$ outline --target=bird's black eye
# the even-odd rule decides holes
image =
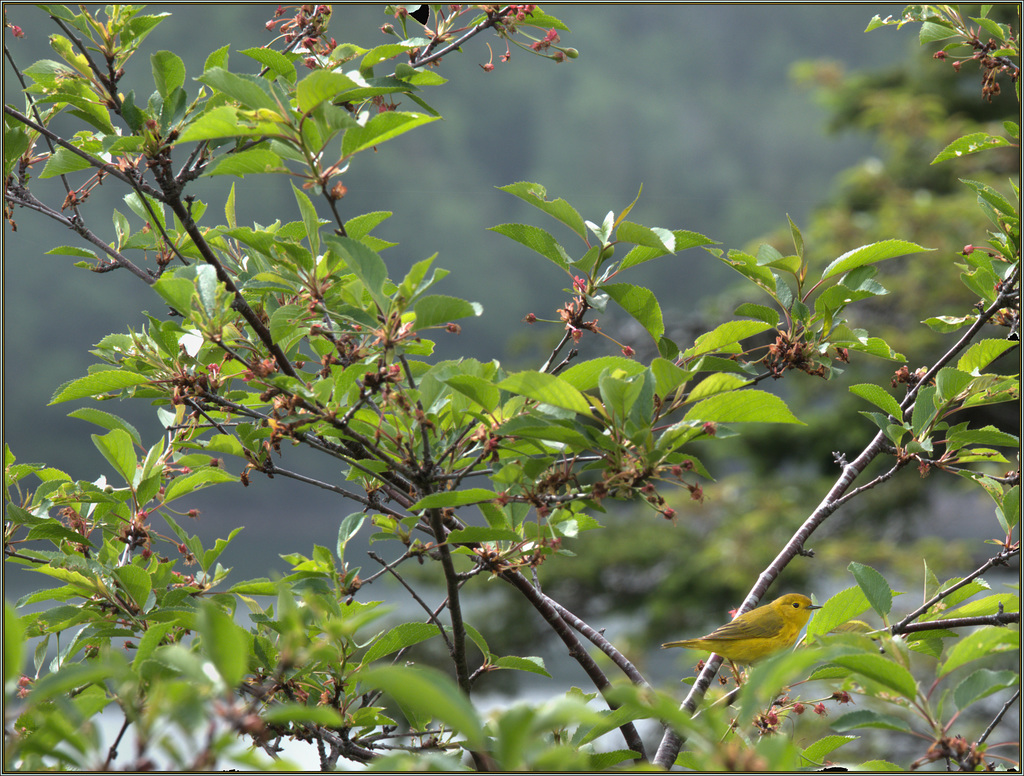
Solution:
[[[793,603],[793,607],[796,608],[800,608],[800,604],[797,602],[798,603]]]

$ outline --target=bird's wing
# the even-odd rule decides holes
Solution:
[[[780,631],[784,624],[778,613],[772,609],[760,614],[758,623],[755,625],[741,616],[720,627],[706,637],[708,639],[727,641],[748,638],[768,637]]]

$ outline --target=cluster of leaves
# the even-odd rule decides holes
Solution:
[[[5,448],[5,562],[27,567],[60,583],[5,607],[5,692],[20,712],[6,727],[5,762],[13,768],[111,767],[129,727],[137,740],[134,768],[152,768],[158,750],[177,768],[212,768],[225,758],[256,767],[266,760],[236,748],[240,736],[275,756],[284,737],[315,742],[325,769],[343,758],[380,767],[591,769],[645,759],[666,767],[676,760],[682,732],[692,740],[679,762],[697,766],[818,762],[843,742],[830,735],[802,750],[773,732],[778,726],[778,689],[824,661],[811,678],[841,683],[840,692],[906,700],[952,753],[944,724],[905,666],[908,649],[942,657],[937,676],[1013,645],[1004,623],[1020,621],[1016,595],[965,601],[985,588],[976,573],[965,583],[927,579],[928,605],[890,627],[891,588],[866,565],[851,568],[859,585],[828,601],[809,633],[825,643],[756,668],[741,694],[739,720],[756,723],[761,741],[748,746],[742,726],[725,750],[716,745],[733,723],[719,712],[690,717],[718,665],[710,662],[682,706],[654,689],[614,645],[541,590],[531,572],[554,555],[571,558],[564,540],[596,528],[606,500],[639,500],[665,519],[676,518],[662,491],[679,485],[699,501],[708,471],[691,449],[698,439],[719,444],[738,432],[732,424],[801,422],[779,397],[754,386],[795,371],[830,380],[853,353],[903,361],[886,342],[847,322],[847,306],[887,292],[875,278],[878,262],[926,250],[906,240],[886,240],[846,252],[818,271],[805,258],[801,231],[790,222],[794,253],[722,251],[703,235],[630,222],[631,205],[597,225],[535,183],[518,182],[502,188],[567,227],[583,243],[573,252],[543,228],[517,222],[492,227],[557,265],[570,281],[557,322],[566,332],[541,368],[508,373],[496,362],[434,361],[432,334],[454,334],[481,306],[434,292],[447,273],[425,258],[394,280],[381,254],[391,244],[372,233],[389,212],[342,217],[343,174],[360,154],[438,118],[418,92],[445,83],[429,66],[489,28],[512,42],[530,28],[549,31],[523,47],[547,57],[564,25],[535,6],[435,7],[423,35],[368,49],[327,38],[328,7],[303,5],[279,24],[285,48],[242,51],[262,68],[255,76],[229,70],[227,45],[207,58],[196,97],[189,99],[182,59],[164,50],[151,56],[155,89],[144,105],[116,90],[127,63],[162,17],[115,5],[104,18],[55,6],[46,9],[65,35],[51,39],[60,61],[42,60],[27,68],[26,109],[5,105],[5,216],[29,206],[73,231],[96,248],[58,247],[95,272],[126,269],[148,285],[171,310],[141,330],[104,337],[94,352],[101,364],[55,390],[51,403],[117,397],[152,401],[166,433],[151,445],[126,420],[91,407],[73,413],[107,432],[92,439],[119,479],[84,482],[44,465],[18,463]],[[1017,399],[1017,381],[984,371],[1016,342],[977,338],[989,321],[1019,311],[1019,215],[1009,199],[988,187],[977,189],[996,226],[988,249],[970,255],[963,282],[981,298],[976,314],[934,328],[967,331],[933,368],[906,377],[910,389],[899,403],[877,384],[852,388],[882,412],[865,413],[881,430],[761,577],[743,605],[752,606],[820,524],[846,501],[910,463],[968,476],[994,497],[1000,522],[998,563],[1018,556],[1019,484],[977,465],[1007,462],[994,447],[1019,445],[1011,434],[946,420],[967,407]],[[333,493],[359,507],[341,522],[336,547],[283,555],[293,569],[284,579],[229,582],[220,561],[239,529],[209,549],[180,525],[175,503],[201,489],[258,476],[289,478]],[[598,690],[505,710],[486,722],[469,699],[484,674],[507,668],[548,676],[540,658],[505,654],[463,616],[465,591],[492,577],[514,588],[561,640]],[[618,277],[636,265],[701,246],[743,276],[762,296],[688,345],[669,340],[655,293]],[[221,224],[201,225],[208,206],[185,191],[197,177],[281,174],[292,177],[297,221],[239,227],[232,188]],[[645,365],[624,345],[621,356],[578,359],[584,336],[605,334],[593,315],[616,303],[648,332],[659,354]],[[99,239],[81,210],[91,188],[104,178],[124,184],[130,216],[115,211],[113,242]],[[423,619],[384,627],[382,602],[363,599],[384,574],[399,579],[424,611]],[[321,481],[283,463],[292,445],[329,457],[343,472],[338,481]],[[440,606],[430,607],[402,572],[410,562],[428,563],[447,593]],[[953,692],[959,710],[1014,683],[1002,672],[988,672]],[[400,662],[428,638],[444,643],[453,675]],[[870,607],[882,617],[887,658],[862,633],[831,635]],[[364,529],[391,559],[369,553],[380,568],[366,574],[345,550]],[[40,164],[40,177],[60,177],[68,194],[62,209],[36,199],[29,183]],[[121,732],[104,754],[95,717],[114,704],[123,716]],[[658,753],[650,757],[632,722],[654,717],[667,725]],[[853,491],[849,486],[875,456],[893,458],[893,469]],[[616,688],[582,641],[606,653],[630,685]],[[627,748],[598,753],[592,742],[618,727]],[[945,651],[940,640],[969,625],[988,625]],[[64,113],[82,122],[70,139],[50,127]],[[34,677],[20,677],[26,644],[35,639]],[[878,715],[847,726],[893,727]],[[235,623],[239,600],[246,605],[250,629]],[[315,191],[332,217],[322,220],[308,191]],[[745,343],[770,331],[771,345],[755,349]],[[398,98],[416,103],[424,113],[399,110]],[[397,9],[404,36],[410,15]]]

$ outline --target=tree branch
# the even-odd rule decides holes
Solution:
[[[458,49],[467,41],[489,28],[493,27],[506,15],[510,12],[510,7],[506,6],[498,11],[489,11],[486,19],[468,30],[465,34],[446,46],[433,52],[424,58],[411,62],[412,67],[422,67],[440,59],[447,54]]]
[[[900,621],[892,626],[891,630],[893,634],[911,631],[904,630],[915,620],[924,614],[933,606],[941,600],[970,582],[991,568],[1000,565],[1006,565],[1009,559],[1020,554],[1020,547],[1005,549],[995,556],[986,561],[983,565],[955,584],[946,589],[942,590],[915,610],[908,614]]]
[[[611,686],[605,675],[568,626],[567,622],[549,598],[539,591],[519,571],[503,571],[500,576],[520,591],[548,623],[568,648],[568,654],[580,664],[598,690],[604,695]],[[638,759],[647,759],[643,743],[632,723],[626,723],[620,727],[628,747],[638,755]],[[618,708],[618,704],[608,701],[610,709]]]
[[[90,166],[102,171],[121,181],[133,189],[147,194],[162,202],[166,201],[163,193],[123,173],[120,168],[102,161],[79,149],[42,125],[29,118],[10,106],[5,104],[4,113],[37,131],[42,135],[88,162]]]
[[[1020,622],[1020,612],[1000,612],[996,614],[984,616],[953,618],[931,621],[912,623],[902,626],[894,626],[890,629],[893,635],[905,634],[932,630],[989,625],[1001,626]]]
[[[19,185],[5,191],[6,198],[13,204],[28,208],[50,218],[79,235],[108,255],[114,263],[102,265],[94,271],[101,271],[118,267],[126,269],[148,285],[155,283],[157,279],[151,273],[143,269],[102,240],[86,227],[78,217],[68,218],[36,198],[28,189]]]

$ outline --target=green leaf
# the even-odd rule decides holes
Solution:
[[[868,710],[859,710],[844,715],[835,720],[831,726],[834,730],[841,732],[848,730],[866,727],[871,728],[892,730],[909,733],[913,730],[911,726],[901,718]]]
[[[336,551],[339,560],[344,561],[344,551],[349,541],[356,535],[366,519],[366,515],[361,512],[356,512],[348,515],[340,524],[337,542]]]
[[[435,669],[391,666],[372,669],[359,675],[360,683],[365,687],[382,690],[397,702],[404,712],[408,709],[416,717],[434,718],[449,728],[462,735],[471,749],[481,749],[484,745],[483,725],[474,707],[449,678]]]
[[[67,255],[93,259],[97,259],[98,257],[95,251],[85,249],[74,246],[59,246],[50,250],[46,251],[44,255]]]
[[[265,578],[259,579],[247,580],[237,583],[230,588],[227,592],[238,595],[253,596],[273,596],[278,594],[279,590],[279,585]]]
[[[1020,485],[1015,485],[1006,492],[1001,505],[996,511],[1001,524],[1008,535],[1019,523],[1020,519]]]
[[[639,245],[629,251],[622,260],[620,270],[624,270],[664,255],[667,251],[662,247],[651,247]],[[670,233],[674,242],[674,252],[678,253],[688,248],[712,244],[715,242],[700,234],[685,230],[672,230]],[[661,230],[651,230],[660,235]],[[667,241],[667,237],[661,241],[663,245]]]
[[[496,410],[500,402],[500,389],[491,382],[475,375],[454,375],[442,381],[455,390],[470,398],[488,412],[492,412]]]
[[[601,374],[607,370],[614,373],[618,372],[627,377],[633,376],[646,370],[644,366],[635,360],[620,356],[603,356],[578,362],[559,374],[559,377],[583,392],[595,389],[598,385]]]
[[[744,339],[758,334],[772,327],[772,324],[762,321],[735,320],[725,322],[714,329],[699,336],[692,347],[684,352],[685,357],[693,357],[715,352],[740,352],[739,342]]]
[[[834,657],[831,662],[841,666],[881,684],[890,689],[894,690],[903,698],[912,701],[916,698],[917,692],[916,683],[911,673],[907,669],[882,655],[868,654],[850,654]]]
[[[369,50],[364,56],[359,65],[359,70],[369,75],[375,65],[386,60],[391,59],[408,51],[416,46],[407,42],[393,43],[379,45]]]
[[[243,178],[246,174],[258,174],[272,172],[283,172],[287,171],[281,156],[265,148],[250,148],[239,152],[221,156],[204,174],[208,176],[225,175],[235,175]]]
[[[869,608],[870,604],[863,590],[858,585],[846,589],[834,595],[824,603],[821,610],[816,613],[806,628],[808,638],[820,636],[831,632],[840,626],[858,616]]]
[[[260,713],[261,718],[266,724],[287,726],[291,723],[297,725],[304,723],[325,726],[329,728],[345,728],[346,722],[337,709],[324,706],[311,706],[296,702],[284,702],[273,705]]]
[[[957,708],[962,711],[972,704],[998,691],[1018,685],[1021,681],[1018,673],[1009,670],[997,671],[986,669],[979,669],[968,676],[955,688],[953,697]]]
[[[5,599],[4,606],[3,641],[4,645],[3,655],[4,665],[4,686],[20,677],[24,660],[25,643],[24,638],[24,625],[12,606]]]
[[[373,147],[425,124],[436,121],[439,117],[409,112],[387,111],[370,119],[365,126],[352,128],[346,131],[342,143],[342,156],[346,158],[366,149]]]
[[[299,207],[306,235],[312,254],[320,254],[320,239],[319,234],[320,220],[310,199],[303,191],[292,183],[293,194]]]
[[[420,298],[414,305],[414,310],[416,317],[415,325],[417,329],[440,325],[461,318],[482,315],[483,309],[479,303],[467,301],[463,299],[444,295],[431,295]]]
[[[5,127],[3,138],[4,177],[11,174],[17,161],[29,147],[30,143],[28,134],[23,128],[13,127]]]
[[[149,574],[139,566],[127,565],[115,569],[114,573],[124,590],[142,611],[148,611],[147,603],[153,588],[152,580]]]
[[[734,312],[735,315],[749,317],[757,319],[766,323],[771,327],[777,326],[780,317],[778,312],[774,309],[766,306],[750,303],[745,303],[738,306]]]
[[[204,72],[214,68],[227,68],[229,56],[230,43],[225,45],[209,54],[204,63]]]
[[[924,386],[919,392],[916,398],[911,417],[911,427],[913,435],[920,439],[924,433],[926,428],[936,416],[938,411],[934,404],[935,386]]]
[[[239,684],[248,667],[250,641],[244,630],[234,622],[232,618],[210,601],[203,600],[201,604],[199,613],[196,620],[196,627],[202,639],[202,651],[213,663],[228,688],[234,688]]]
[[[693,377],[693,373],[683,369],[673,362],[665,358],[657,357],[651,363],[651,371],[655,378],[655,392],[662,397],[666,397]]]
[[[45,179],[79,171],[88,168],[92,165],[87,160],[64,147],[59,147],[50,157],[42,171],[39,175],[40,179]]]
[[[394,214],[389,211],[375,211],[356,216],[345,222],[345,232],[350,238],[360,240],[370,234],[376,226]]]
[[[827,735],[812,744],[803,750],[803,756],[813,763],[817,764],[822,763],[829,754],[835,750],[859,738],[858,736]]]
[[[296,86],[296,96],[299,110],[304,114],[308,114],[326,100],[334,101],[347,91],[360,88],[359,84],[341,72],[325,69],[315,69],[299,81]]]
[[[128,433],[134,443],[141,446],[141,437],[137,429],[131,424],[119,417],[110,413],[93,408],[82,408],[67,414],[70,417],[83,420],[110,430],[120,429]]]
[[[552,677],[546,670],[544,662],[542,658],[538,657],[504,656],[496,658],[493,662],[493,665],[504,669],[512,669],[530,672],[550,678]]]
[[[731,250],[724,257],[718,249],[707,249],[725,263],[775,296],[777,290],[775,277],[769,268],[758,265],[756,257],[740,251]],[[787,309],[791,301],[783,304]]]
[[[546,200],[547,190],[539,184],[524,182],[518,182],[505,186],[501,186],[497,188],[513,195],[553,217],[567,226],[583,239],[586,240],[586,228],[583,220],[579,213],[567,202],[562,198],[551,201]]]
[[[883,576],[877,571],[869,566],[855,562],[851,562],[848,567],[875,612],[884,618],[891,611],[893,591]]]
[[[620,423],[630,416],[633,409],[641,395],[644,385],[643,378],[622,379],[607,371],[601,377],[599,382],[600,396],[606,411]],[[646,407],[641,403],[641,412],[650,410],[650,406]]]
[[[381,658],[405,648],[440,635],[440,631],[437,625],[432,623],[406,622],[395,627],[375,640],[362,658],[361,665],[367,665]]]
[[[502,541],[519,542],[523,537],[511,529],[471,526],[466,528],[453,531],[449,534],[448,541],[454,544],[467,544]]]
[[[507,223],[490,227],[489,230],[502,234],[522,244],[546,258],[560,268],[568,273],[570,269],[570,259],[564,248],[559,244],[551,234],[544,230],[530,225],[513,223]]]
[[[272,49],[259,47],[243,49],[238,52],[250,57],[266,67],[276,76],[284,78],[288,83],[295,83],[297,76],[295,65],[283,54]],[[322,70],[316,70],[312,72],[327,72]]]
[[[686,413],[685,420],[690,421],[733,423],[744,422],[805,424],[794,416],[782,399],[763,391],[751,389],[717,395],[696,404]]]
[[[151,55],[151,63],[153,76],[157,91],[165,100],[175,89],[183,87],[185,81],[186,71],[184,63],[178,55],[170,51],[162,50]]]
[[[47,540],[59,546],[61,542],[66,541],[83,544],[89,547],[94,547],[93,543],[89,541],[86,537],[52,521],[48,521],[31,527],[26,537],[29,540]]]
[[[980,198],[989,204],[995,210],[1006,217],[1017,219],[1017,209],[1014,204],[1009,201],[999,192],[993,188],[981,182],[967,179],[960,179],[962,183],[976,191]],[[1009,145],[1008,141],[1003,143]]]
[[[1004,138],[992,135],[986,132],[977,132],[960,137],[949,144],[932,160],[931,164],[936,164],[952,158],[957,158],[993,148],[1007,146],[1011,143]]]
[[[617,228],[615,237],[619,241],[632,243],[643,246],[662,250],[667,253],[673,253],[675,249],[675,237],[671,231],[660,228],[652,228],[624,220]]]
[[[69,695],[73,691],[94,683],[101,683],[118,673],[118,669],[125,664],[124,656],[116,652],[108,652],[105,657],[85,663],[64,664],[59,670],[48,674],[35,682],[28,697],[28,702],[36,707],[52,698]]]
[[[583,394],[565,380],[554,375],[530,370],[511,374],[497,386],[501,389],[533,399],[540,402],[572,411],[582,415],[591,416],[590,406]]]
[[[956,368],[970,374],[975,374],[975,370],[979,372],[1009,349],[1019,346],[1017,342],[1013,341],[996,339],[985,339],[974,343],[960,358]]]
[[[91,435],[94,444],[106,459],[129,485],[134,483],[137,464],[137,460],[131,436],[122,429],[115,429],[104,435]]]
[[[387,269],[381,257],[362,243],[347,237],[328,236],[324,239],[333,249],[337,251],[360,280],[380,307],[386,307],[386,301],[383,291],[384,284],[387,279]]]
[[[790,226],[791,235],[793,239],[796,254],[802,259],[804,255],[804,243],[801,231],[793,221],[791,217],[787,214],[787,219]]]
[[[917,252],[935,250],[922,247],[914,243],[902,240],[891,239],[860,247],[844,254],[829,264],[821,276],[822,280],[847,272],[858,267]]]
[[[434,508],[452,507],[494,500],[498,495],[493,491],[480,488],[471,488],[466,490],[456,491],[447,491],[428,495],[409,507],[409,511],[415,511]]]
[[[661,308],[653,292],[644,287],[621,283],[602,285],[601,290],[609,294],[618,304],[647,330],[656,342],[664,335],[665,330]]]
[[[973,379],[971,375],[950,367],[945,367],[940,370],[936,376],[936,385],[938,398],[944,402],[948,402],[956,398],[970,385]]]
[[[960,329],[967,325],[972,324],[977,319],[977,315],[973,314],[969,314],[964,316],[942,316],[930,317],[923,322],[938,333],[949,333]]]
[[[872,403],[877,406],[885,412],[898,420],[902,420],[902,411],[897,401],[880,386],[873,384],[859,384],[850,387],[850,392]]]
[[[153,653],[163,642],[168,633],[178,626],[184,624],[179,622],[165,622],[159,623],[151,622],[139,640],[132,662],[133,670],[138,671],[142,664],[151,657]]]
[[[968,663],[997,653],[1020,648],[1020,636],[1019,631],[1014,631],[1004,627],[990,626],[985,626],[969,634],[951,648],[946,661],[939,667],[938,676],[941,677]]]
[[[712,373],[693,388],[687,396],[687,402],[694,402],[715,395],[730,391],[735,391],[750,383],[750,380],[731,373]]]
[[[167,485],[164,498],[167,503],[211,485],[227,482],[237,482],[239,478],[221,468],[212,466],[202,468],[187,475],[175,478]]]
[[[197,80],[239,102],[242,106],[252,109],[266,109],[277,113],[280,109],[275,99],[270,95],[268,83],[263,79],[256,76],[240,75],[232,73],[220,67],[213,67],[205,70]]]
[[[196,117],[181,133],[180,142],[188,142],[212,139],[240,137],[258,137],[278,131],[277,125],[269,122],[261,122],[254,125],[242,122],[237,107],[222,105]]]
[[[192,308],[192,299],[196,292],[195,283],[184,277],[178,277],[170,274],[166,274],[154,283],[153,288],[167,303],[171,307],[182,315],[187,314]]]

